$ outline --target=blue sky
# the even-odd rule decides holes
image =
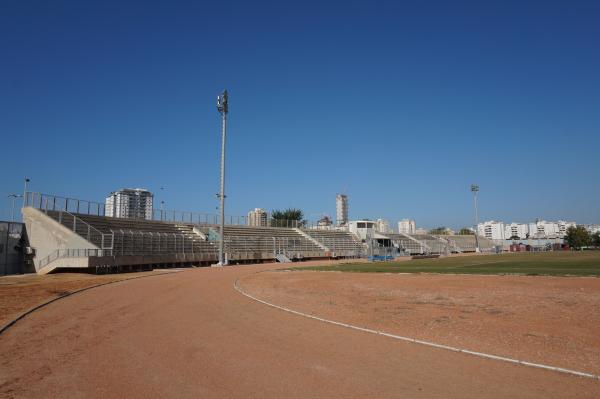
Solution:
[[[270,209],[299,207],[312,219],[322,213],[335,214],[335,193],[343,191],[350,196],[350,217],[413,218],[419,226],[461,226],[473,223],[470,183],[480,184],[480,218],[522,222],[538,218],[575,220],[582,223],[600,223],[598,150],[600,146],[600,5],[596,2],[456,2],[317,2],[129,2],[31,1],[3,1],[0,16],[0,125],[3,162],[0,171],[0,219],[8,218],[11,206],[5,195],[22,190],[23,175],[31,177],[31,190],[101,201],[110,191],[124,187],[145,187],[155,192],[171,208],[216,213],[219,172],[220,121],[214,98],[224,87],[230,90],[227,173],[227,214],[240,215],[255,207]]]

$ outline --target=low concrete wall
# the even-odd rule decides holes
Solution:
[[[71,258],[61,258],[57,259],[46,266],[36,271],[40,275],[48,274],[58,269],[84,269],[89,267],[90,259],[92,258],[84,257],[75,257]]]
[[[138,265],[154,265],[180,263],[211,262],[217,262],[217,256],[210,254],[190,254],[175,254],[153,255],[121,255],[113,256],[91,257],[89,259],[89,267],[94,268],[97,266],[122,266],[127,265],[131,266]]]
[[[39,261],[59,249],[98,249],[98,247],[48,216],[43,212],[37,209],[30,207],[23,208],[23,216],[27,231],[30,245],[35,249],[34,265],[37,272],[39,272]]]

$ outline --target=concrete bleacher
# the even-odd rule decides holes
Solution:
[[[84,222],[86,224],[79,223],[79,227],[75,222],[75,231],[82,236],[87,238],[88,225],[105,235],[104,240],[105,248],[110,246],[114,255],[139,255],[181,253],[204,253],[215,254],[216,249],[213,243],[205,241],[202,236],[194,232],[194,225],[135,219],[113,218],[93,215],[77,214],[73,215],[68,213],[57,211],[46,211],[48,216],[68,226],[72,224],[73,217]],[[102,243],[97,240],[98,235],[91,234],[91,241],[100,247]],[[111,242],[107,242],[110,238]]]
[[[104,217],[99,207],[90,207],[88,202],[39,194],[35,196],[29,193],[27,204],[23,209],[25,221],[35,255],[36,270],[53,270],[57,268],[89,268],[100,265],[136,265],[165,266],[211,264],[216,262],[218,257],[220,225],[172,221]],[[224,246],[226,260],[232,263],[313,258],[364,256],[367,252],[366,244],[352,233],[345,231],[302,228],[264,227],[237,225],[225,225]],[[474,236],[435,236],[428,234],[407,235],[391,233],[380,237],[389,237],[393,246],[387,240],[384,249],[395,248],[410,254],[440,254],[475,250]],[[493,248],[493,242],[480,237],[480,249],[485,250]],[[90,214],[90,209],[95,209],[95,214]]]
[[[476,248],[475,235],[442,235],[420,234],[412,234],[409,236],[402,234],[394,233],[390,233],[385,236],[387,236],[397,245],[405,251],[412,254],[431,253],[436,254],[466,252],[475,252]],[[479,236],[479,246],[481,251],[491,251],[494,247],[494,243],[484,237]]]
[[[323,257],[325,254],[322,248],[293,228],[259,227],[235,225],[226,225],[224,229],[225,240],[224,243],[226,251],[232,260],[247,258],[250,256],[260,259],[272,259],[274,254],[285,254],[292,258]],[[215,225],[201,226],[198,228],[207,236],[217,240],[219,236],[219,227]]]
[[[119,218],[26,207],[24,213],[33,234],[30,241],[37,252],[34,262],[38,272],[47,273],[55,270],[78,269],[90,269],[104,267],[119,270],[135,270],[141,268],[165,267],[213,264],[218,260],[219,228],[215,225],[197,225],[191,223]],[[320,244],[297,229],[226,225],[224,244],[226,260],[231,263],[251,263],[265,261],[312,258],[321,258],[331,256]]]
[[[456,248],[460,252],[474,252],[477,246],[475,236],[473,235],[441,235],[437,236],[449,242],[450,246]],[[480,250],[485,251],[489,251],[493,249],[496,245],[492,241],[484,237],[478,236]]]
[[[413,254],[440,254],[449,252],[447,243],[429,234],[413,234],[409,236],[403,234],[393,233],[386,233],[385,235],[391,239],[393,243],[406,253]]]
[[[335,256],[359,256],[364,250],[363,244],[359,240],[359,239],[349,232],[332,230],[308,229],[304,229],[303,232],[320,243]]]

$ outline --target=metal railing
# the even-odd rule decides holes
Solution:
[[[106,207],[104,203],[97,202],[36,192],[25,192],[24,205],[45,211],[52,210],[61,210],[76,214],[80,214],[96,216],[106,216]],[[220,215],[216,214],[172,210],[152,209],[150,218],[146,220],[169,222],[174,222],[201,225],[220,225]],[[268,217],[264,225],[252,227],[273,227],[296,228],[305,228],[310,229],[317,228],[317,221],[305,221],[276,219]],[[225,215],[225,224],[230,225],[249,226],[249,220],[247,216]]]
[[[92,201],[83,200],[46,194],[35,192],[25,192],[24,205],[47,211],[50,210],[60,210],[68,212],[81,214],[101,216],[105,216],[105,204]]]
[[[104,233],[100,231],[86,222],[72,214],[64,210],[53,210],[56,214],[51,215],[57,222],[66,227],[101,249],[112,249],[114,241],[114,234]]]

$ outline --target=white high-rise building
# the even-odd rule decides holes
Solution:
[[[590,234],[594,234],[598,232],[600,232],[600,225],[598,224],[589,224],[584,226]]]
[[[522,240],[528,238],[529,228],[528,224],[522,223],[513,223],[515,222],[509,224],[505,224],[505,233],[504,235],[505,239],[511,239],[511,237],[517,237]]]
[[[530,223],[514,223],[506,224],[502,222],[492,221],[487,221],[479,224],[477,230],[479,235],[490,239],[499,240],[507,240],[517,236],[520,239],[535,238],[546,239],[563,238],[566,234],[567,229],[572,226],[576,226],[575,222],[570,222],[562,221],[552,222],[541,220]]]
[[[416,232],[416,224],[414,220],[406,219],[404,219],[398,222],[398,229],[399,233],[410,234],[415,234]]]
[[[267,212],[263,209],[259,208],[255,208],[255,209],[249,212],[247,219],[247,224],[250,226],[262,227],[266,227],[268,222],[268,216]]]
[[[576,222],[569,222],[563,221],[551,222],[543,220],[540,220],[529,224],[529,234],[531,238],[563,238],[566,234],[567,229],[572,226],[576,226]]]
[[[343,194],[338,194],[336,197],[336,224],[339,226],[343,226],[347,225],[348,221],[348,199],[347,195]]]
[[[558,227],[558,236],[562,238],[567,234],[567,230],[571,227],[576,227],[576,223],[573,221],[567,222],[569,221],[563,221],[559,220],[557,223]]]
[[[380,233],[391,233],[392,231],[387,220],[383,219],[377,219],[375,223],[375,230]]]
[[[110,217],[125,218],[146,219],[151,220],[153,212],[153,194],[147,190],[138,188],[132,189],[125,188],[120,190],[110,193],[105,202],[105,215]]]
[[[505,239],[505,226],[503,222],[499,222],[491,220],[493,221],[488,221],[478,224],[477,229],[477,235],[485,237],[489,239],[500,240]]]

